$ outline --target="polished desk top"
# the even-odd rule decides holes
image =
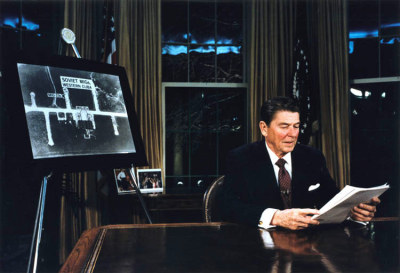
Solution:
[[[271,230],[264,230],[226,223],[204,223],[106,226],[93,229],[84,233],[59,272],[206,272],[400,272],[399,259],[399,221],[377,221],[366,227],[362,227],[357,224],[345,225],[324,225],[300,231],[290,231],[281,229]]]

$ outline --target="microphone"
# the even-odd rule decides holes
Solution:
[[[66,43],[71,45],[75,54],[77,58],[81,58],[81,57],[74,43],[75,43],[76,38],[74,32],[71,30],[67,28],[63,28],[61,31],[61,36]]]

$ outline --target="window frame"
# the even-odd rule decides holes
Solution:
[[[246,100],[245,104],[248,106],[248,83],[227,83],[205,82],[163,82],[162,85],[162,139],[163,143],[162,147],[163,147],[162,153],[163,159],[164,181],[167,181],[166,168],[166,107],[165,103],[166,95],[166,88],[170,87],[189,88],[194,88],[192,87],[199,88],[242,88],[246,90],[246,95],[245,93]],[[249,124],[248,107],[246,107],[245,111],[247,116],[243,125],[248,128]],[[246,130],[245,135],[245,142],[243,143],[248,143],[249,139],[249,135]],[[190,186],[186,186],[184,190],[190,190]],[[190,178],[193,176],[197,176],[190,174],[186,176]],[[167,185],[166,188],[167,191]]]

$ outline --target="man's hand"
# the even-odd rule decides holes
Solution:
[[[303,229],[308,227],[310,225],[317,225],[320,223],[316,220],[312,220],[311,217],[314,215],[318,215],[319,211],[315,209],[287,209],[281,211],[279,210],[275,213],[271,221],[271,225],[279,226],[293,230]]]
[[[351,211],[351,217],[353,220],[366,222],[371,220],[373,218],[376,211],[376,206],[380,203],[380,199],[378,197],[374,197],[367,203],[361,203],[353,208]]]

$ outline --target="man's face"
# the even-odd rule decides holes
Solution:
[[[299,131],[300,121],[299,117],[299,113],[295,112],[283,111],[279,111],[275,113],[274,117],[269,126],[262,120],[259,125],[261,132],[265,138],[268,146],[276,155],[280,158],[293,150],[297,142]]]

